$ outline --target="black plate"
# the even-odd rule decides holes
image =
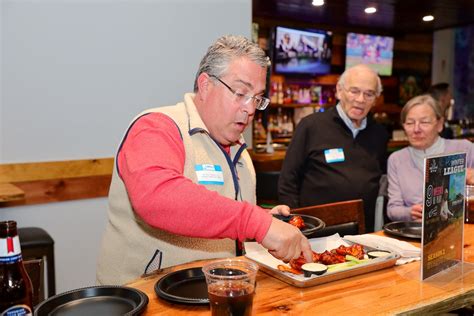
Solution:
[[[204,305],[209,303],[206,280],[201,266],[196,268],[192,268],[176,271],[168,274],[160,279],[155,285],[155,293],[161,298],[174,303],[197,305]]]
[[[392,222],[383,226],[384,231],[389,234],[401,237],[417,239],[421,239],[422,229],[421,222]]]
[[[323,229],[325,227],[325,223],[320,219],[316,217],[307,215],[300,214],[296,214],[294,215],[287,216],[279,215],[272,215],[275,217],[283,221],[288,222],[294,217],[292,216],[301,216],[303,219],[306,227],[300,231],[306,236],[308,236],[319,230]]]
[[[149,301],[147,295],[140,291],[132,288],[119,286],[93,286],[70,291],[54,296],[39,304],[35,310],[34,315],[40,316],[45,315],[52,315],[56,316],[63,315],[71,316],[96,315],[139,315],[143,312]]]

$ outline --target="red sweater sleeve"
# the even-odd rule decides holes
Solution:
[[[194,183],[183,175],[185,156],[185,150],[179,130],[172,119],[161,113],[151,113],[138,119],[130,129],[117,156],[119,172],[124,182],[134,210],[144,221],[150,225],[176,234],[195,237],[212,238],[253,239],[261,242],[265,236],[271,224],[271,216],[266,210],[246,202],[241,202],[225,197],[198,184]]]

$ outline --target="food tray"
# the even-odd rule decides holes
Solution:
[[[245,242],[246,255],[245,256],[259,264],[260,270],[284,282],[297,287],[309,287],[334,281],[394,266],[396,262],[400,257],[398,254],[392,253],[388,256],[374,259],[370,259],[367,263],[361,263],[343,270],[331,272],[327,272],[319,276],[314,275],[309,278],[304,277],[302,274],[298,275],[278,270],[277,266],[281,264],[285,264],[284,262],[275,258],[269,254],[267,250],[257,243],[253,242]],[[313,251],[320,253],[326,250],[334,249],[341,245],[349,246],[351,243],[340,238],[338,234],[331,236],[311,239],[310,242]],[[363,246],[366,252],[374,249],[369,247]]]

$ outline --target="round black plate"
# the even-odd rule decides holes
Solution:
[[[421,239],[422,230],[422,226],[421,222],[391,222],[383,226],[383,230],[387,233],[393,235],[401,237],[417,239]]]
[[[297,214],[288,216],[278,215],[272,215],[275,217],[283,221],[288,222],[294,217],[292,216],[301,216],[303,219],[306,227],[300,231],[304,234],[302,235],[308,236],[319,230],[323,229],[325,227],[325,223],[320,219],[316,217],[308,215],[300,214]]]
[[[197,305],[204,305],[209,303],[206,280],[201,266],[196,268],[192,268],[176,271],[168,274],[160,279],[155,285],[155,293],[161,298],[174,303]]]
[[[119,286],[93,286],[70,291],[54,296],[39,304],[33,314],[38,316],[47,315],[57,316],[64,315],[71,316],[96,315],[108,315],[112,316],[121,315],[138,315],[142,313],[149,301],[147,295],[140,291],[132,288]]]

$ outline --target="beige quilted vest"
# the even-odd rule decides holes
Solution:
[[[235,241],[228,239],[211,239],[195,238],[175,235],[149,226],[136,215],[130,203],[124,183],[114,167],[109,194],[108,221],[105,233],[103,237],[97,272],[97,280],[99,284],[122,284],[139,277],[146,271],[158,267],[159,256],[154,257],[158,249],[162,254],[161,267],[166,267],[201,259],[218,258],[235,256]],[[241,154],[236,165],[239,176],[238,185],[241,191],[236,195],[235,184],[229,163],[221,149],[207,134],[207,130],[196,109],[193,100],[194,94],[186,94],[183,102],[173,106],[163,107],[146,110],[137,117],[150,112],[161,112],[172,118],[178,126],[182,136],[186,154],[184,170],[184,175],[196,183],[198,182],[194,166],[205,164],[220,165],[223,171],[224,179],[224,185],[205,185],[209,190],[218,191],[221,195],[234,199],[248,201],[255,204],[255,172],[248,152],[237,145],[231,146],[231,159],[233,160],[240,150]],[[196,221],[200,214],[195,214]]]

